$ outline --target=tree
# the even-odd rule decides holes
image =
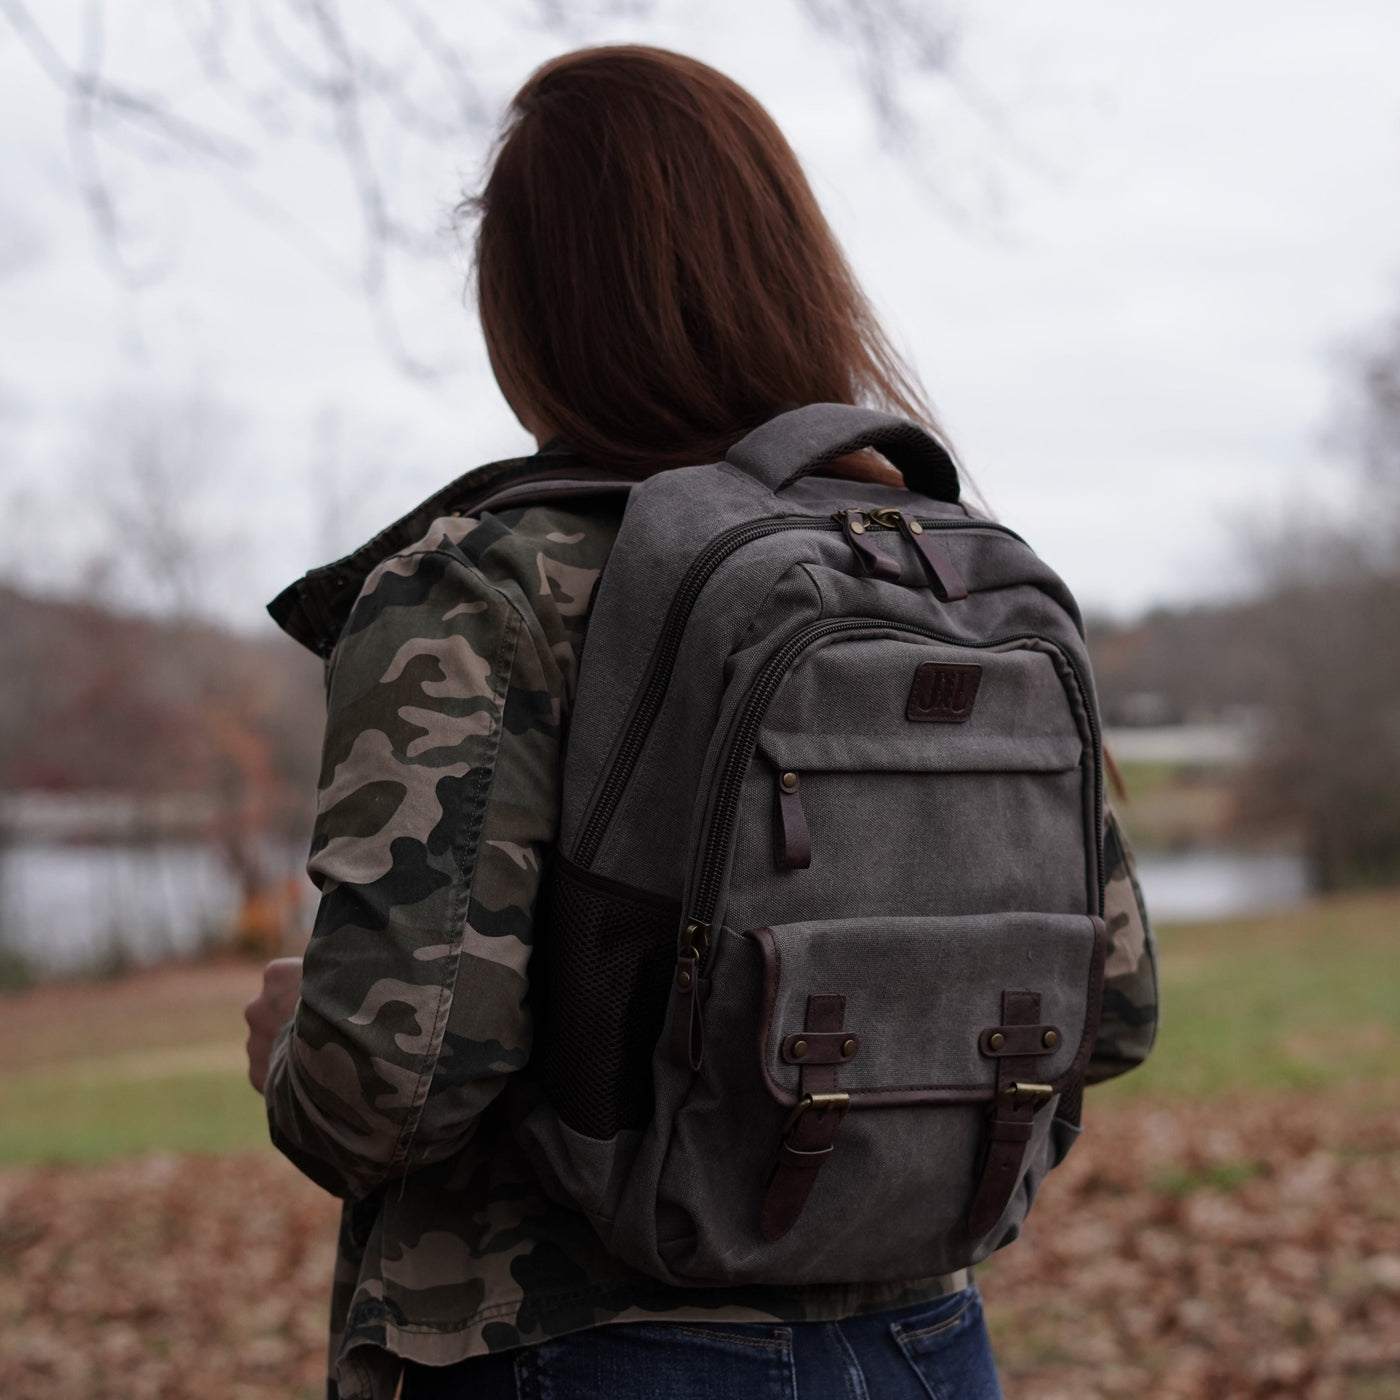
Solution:
[[[417,314],[420,305],[443,306],[454,198],[441,199],[442,173],[470,172],[486,151],[506,90],[492,67],[503,34],[543,53],[616,35],[619,20],[643,40],[684,0],[503,0],[499,6],[469,7],[442,0],[189,0],[155,8],[119,0],[0,0],[0,73],[31,76],[37,99],[26,108],[26,128],[62,139],[74,191],[102,265],[137,298],[152,283],[182,274],[181,223],[195,205],[255,238],[272,237],[320,277],[364,309],[377,344],[404,375],[428,382],[462,366],[459,319]],[[928,176],[932,163],[965,174],[992,162],[942,154],[926,102],[954,103],[999,132],[1000,118],[960,65],[960,31],[943,0],[790,0],[793,26],[807,25],[839,51],[882,139],[917,174]],[[92,561],[94,583],[181,611],[197,602],[208,581],[195,577],[210,557],[174,539],[160,559],[157,521],[191,512],[218,482],[209,467],[187,456],[200,481],[181,482],[139,442],[142,418],[163,417],[162,436],[182,436],[181,409],[167,393],[136,389],[139,361],[126,390],[142,401],[130,409],[103,408],[101,417],[121,420],[115,440],[127,458],[112,489],[103,470],[79,481],[78,515],[98,513],[103,554]],[[71,487],[47,471],[0,487],[0,578],[69,591],[81,568],[56,569],[40,541],[57,517],[72,524]],[[360,422],[337,443],[331,404],[316,431],[314,476],[323,535],[342,545],[358,478],[367,434]],[[0,204],[0,275],[34,251],[20,219]],[[938,204],[953,219],[979,208],[976,192]],[[87,536],[69,529],[66,549],[82,550]],[[0,383],[0,431],[11,401]],[[255,430],[263,411],[248,407]]]
[[[203,391],[168,398],[115,396],[93,416],[81,472],[86,492],[96,507],[101,538],[89,568],[89,587],[103,603],[141,601],[181,619],[205,609],[211,569],[220,568],[236,550],[210,499],[211,487],[223,475],[239,431],[237,414]]]
[[[1259,625],[1273,661],[1272,731],[1241,791],[1241,814],[1256,829],[1291,827],[1301,830],[1314,882],[1323,890],[1400,881],[1400,323],[1400,318],[1346,362],[1345,404],[1334,440],[1343,448],[1355,473],[1359,507],[1339,515],[1314,502],[1303,503],[1290,520],[1264,531],[1252,541],[1259,574],[1267,586]]]
[[[405,375],[431,379],[443,366],[405,342],[394,296],[412,263],[442,257],[444,228],[403,190],[399,174],[425,159],[438,166],[484,152],[504,92],[494,90],[476,42],[472,9],[433,0],[182,0],[163,17],[142,6],[138,22],[170,52],[158,82],[132,73],[105,0],[87,0],[77,15],[27,0],[0,0],[0,16],[59,97],[71,165],[97,248],[112,274],[134,289],[171,274],[177,262],[167,239],[142,237],[154,222],[133,185],[138,169],[156,170],[161,180],[207,179],[223,191],[238,215],[271,228],[346,292],[363,297],[382,350]],[[957,26],[936,0],[797,0],[809,22],[849,54],[884,141],[918,168],[921,157],[908,81],[932,80],[947,85],[994,126],[1001,115],[957,67]],[[292,143],[311,143],[339,170],[358,247],[347,256],[314,233],[313,191],[277,192],[266,177],[277,152]],[[667,0],[594,0],[585,12],[562,0],[528,0],[515,8],[514,24],[579,43],[596,39],[603,22],[625,16],[641,32],[667,9]],[[945,198],[943,212],[956,217],[964,211]]]

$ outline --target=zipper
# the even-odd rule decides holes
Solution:
[[[699,597],[712,575],[737,550],[769,535],[795,529],[836,532],[847,528],[837,515],[827,518],[804,516],[766,518],[735,526],[715,537],[694,560],[683,577],[662,626],[644,684],[615,757],[584,826],[572,858],[575,865],[589,869],[627,785],[665,697],[688,620]],[[1024,539],[1008,527],[994,522],[970,519],[917,518],[922,530],[986,529],[1002,533],[1024,544]],[[885,531],[899,528],[887,518],[892,508],[877,508],[867,512],[869,521]]]
[[[1094,832],[1102,830],[1103,808],[1101,735],[1081,666],[1052,639],[1036,633],[1020,632],[977,642],[915,625],[872,618],[850,618],[819,621],[799,630],[781,646],[755,679],[736,726],[735,736],[722,769],[690,912],[683,925],[681,955],[693,956],[700,971],[708,960],[710,927],[718,897],[726,853],[731,842],[743,783],[766,711],[789,670],[809,647],[821,639],[845,632],[880,628],[924,637],[937,642],[972,649],[990,649],[1020,641],[1038,641],[1053,648],[1064,658],[1079,690],[1081,702],[1088,719],[1095,763]],[[1104,875],[1102,858],[1098,862],[1099,902],[1102,909]]]

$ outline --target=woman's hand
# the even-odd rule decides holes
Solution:
[[[262,991],[245,1008],[244,1017],[250,1029],[246,1044],[249,1066],[249,1079],[255,1089],[262,1094],[265,1085],[272,1046],[280,1030],[293,1014],[299,994],[302,972],[302,958],[287,957],[272,960],[264,967]]]

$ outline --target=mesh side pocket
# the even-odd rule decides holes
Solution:
[[[579,1133],[604,1140],[622,1129],[644,1127],[653,1113],[652,1055],[664,1023],[681,912],[680,904],[587,872],[556,855],[546,882],[537,923],[536,1044],[540,1076],[551,1104],[564,1122]]]

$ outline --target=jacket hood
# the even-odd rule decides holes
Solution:
[[[420,539],[434,520],[448,514],[477,514],[487,509],[526,505],[542,501],[606,494],[625,494],[637,482],[586,464],[565,446],[550,444],[534,455],[493,462],[464,473],[346,556],[311,570],[284,589],[266,607],[281,630],[322,658],[330,656],[368,576],[381,562]]]

